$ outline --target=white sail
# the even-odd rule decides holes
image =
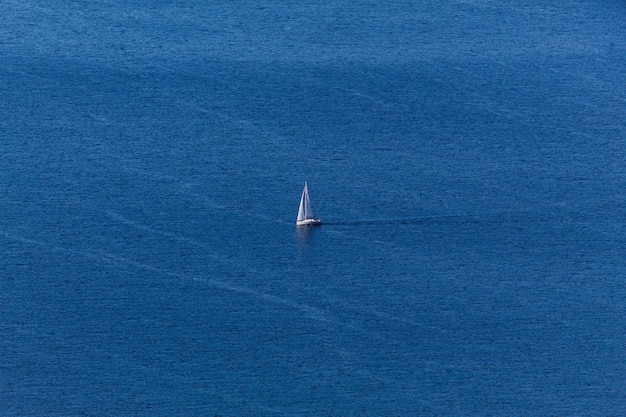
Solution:
[[[299,207],[297,219],[296,221],[297,225],[311,225],[320,224],[321,220],[315,218],[310,199],[308,191],[308,186],[306,181],[304,187],[302,194]]]
[[[306,217],[306,211],[305,207],[306,205],[304,201],[308,199],[308,195],[306,183],[305,182],[305,187],[302,194],[301,198],[298,212],[297,221],[301,221],[305,219]]]

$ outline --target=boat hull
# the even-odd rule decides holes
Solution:
[[[306,219],[304,220],[300,220],[296,221],[296,225],[299,226],[314,226],[321,225],[321,220],[319,219]]]

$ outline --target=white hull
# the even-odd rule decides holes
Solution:
[[[321,220],[319,219],[306,219],[304,220],[300,220],[296,221],[296,225],[299,226],[310,226],[321,225]]]

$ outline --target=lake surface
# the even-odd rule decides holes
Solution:
[[[0,414],[4,416],[466,416],[626,416],[626,3],[619,1],[532,2],[488,1],[193,2],[180,0],[143,2],[4,0],[0,6],[0,249]],[[308,181],[313,207],[325,223],[319,228],[294,227],[303,181]]]

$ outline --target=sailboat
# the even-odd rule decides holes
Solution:
[[[321,225],[321,219],[316,219],[311,205],[308,189],[306,181],[305,183],[301,198],[296,223],[297,226],[308,226]]]

